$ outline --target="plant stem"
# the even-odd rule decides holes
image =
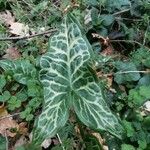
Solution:
[[[28,39],[38,36],[49,34],[57,31],[57,29],[51,29],[49,30],[44,32],[31,35],[27,36],[22,36],[12,37],[8,37],[0,38],[0,41],[4,41],[17,40],[21,40]]]
[[[65,150],[64,146],[62,144],[61,138],[60,137],[58,133],[57,132],[57,136],[59,141],[62,146],[62,149]]]
[[[145,32],[143,41],[143,45],[145,45],[146,41],[147,36],[146,38],[148,31],[149,26],[149,22],[148,20],[147,27],[147,28]]]
[[[13,113],[15,114],[4,116],[5,117],[0,117],[0,120],[2,120],[6,118],[8,118],[19,115],[21,113]]]
[[[6,150],[9,150],[8,145],[8,140],[7,135],[5,130],[5,134],[6,144]]]
[[[136,41],[132,40],[110,40],[110,42],[122,42],[131,43],[135,43],[148,49],[149,51],[150,49],[150,48]]]

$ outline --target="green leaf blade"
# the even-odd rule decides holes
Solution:
[[[99,85],[97,84],[98,80],[93,76],[94,72],[93,71],[89,71],[88,68],[85,72],[85,68],[82,70],[84,70],[80,76],[81,78],[77,81],[76,80],[75,84],[79,84],[79,82],[78,81],[82,81],[82,85],[75,90],[74,89],[75,92],[73,102],[74,108],[78,116],[83,123],[90,127],[94,129],[108,131],[119,138],[123,135],[123,129],[119,122],[117,117],[114,115],[112,113],[106,103],[103,97],[101,89]]]
[[[92,64],[91,61],[92,54],[90,50],[89,44],[81,32],[78,25],[72,16],[68,16],[64,18],[63,22],[60,26],[60,31],[51,38],[49,43],[50,47],[47,53],[41,57],[40,63],[41,67],[40,76],[40,80],[43,85],[44,91],[44,101],[43,110],[41,114],[35,124],[36,127],[33,132],[33,142],[37,144],[41,143],[45,138],[54,136],[58,131],[66,122],[69,116],[69,109],[73,106],[77,114],[81,120],[88,126],[101,130],[106,130],[110,132],[115,135],[119,136],[116,128],[118,121],[116,117],[112,114],[109,108],[104,100],[102,96],[100,87],[97,83],[98,81],[92,69],[88,66]],[[108,118],[104,120],[103,114]]]
[[[36,124],[37,128],[34,132],[35,135],[33,139],[37,139],[35,141],[38,139],[42,139],[40,141],[44,140],[41,137],[47,138],[46,137],[55,135],[58,129],[63,126],[66,122],[68,118],[68,112],[70,104],[70,103],[69,99],[72,85],[72,80],[74,75],[78,70],[90,57],[89,51],[85,41],[84,40],[81,35],[81,32],[78,26],[70,20],[66,18],[63,23],[62,23],[60,32],[56,34],[51,38],[50,43],[50,48],[48,52],[44,55],[42,57],[40,62],[42,70],[41,69],[40,75],[40,79],[44,87],[44,99],[45,103],[43,107],[43,111]],[[36,132],[39,130],[40,133]],[[40,137],[36,136],[38,134]],[[44,129],[43,131],[43,127],[44,125]],[[44,117],[44,122],[43,120]]]
[[[51,137],[55,135],[61,127],[63,127],[68,119],[69,115],[69,113],[66,105],[65,100],[63,100],[58,103],[56,103],[52,101],[48,105],[43,107],[44,109],[42,113],[36,121],[35,123],[36,127],[33,131],[33,144],[37,145],[43,141],[48,137]]]

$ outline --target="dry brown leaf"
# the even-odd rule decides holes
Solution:
[[[113,76],[108,76],[107,79],[107,87],[110,88],[111,88],[113,80]]]
[[[11,133],[10,129],[14,128],[18,130],[18,126],[19,127],[15,120],[12,120],[12,118],[7,118],[0,120],[0,134],[4,135],[2,136],[8,136],[13,137],[17,134],[12,132]]]
[[[13,137],[17,134],[12,132],[11,133],[10,129],[14,128],[18,130],[19,126],[18,126],[17,122],[10,117],[5,118],[1,119],[0,120],[0,133],[2,136],[6,136]],[[1,108],[0,109],[0,117],[4,117],[9,115],[6,109],[5,108],[5,107]]]
[[[0,15],[0,20],[7,25],[10,25],[15,22],[15,19],[13,15],[12,17],[12,15],[7,9],[5,12],[1,12]]]
[[[0,117],[7,116],[8,114],[7,110],[5,109],[4,105],[1,105],[0,108]]]
[[[104,143],[104,140],[102,138],[99,133],[93,132],[95,133],[90,133],[95,137],[96,137],[100,144],[101,145],[105,144]]]
[[[107,148],[109,147],[105,145],[105,141],[101,136],[99,133],[93,132],[95,133],[90,133],[95,137],[96,137],[100,144],[103,148],[103,150],[110,150]]]
[[[9,27],[10,31],[9,32],[15,35],[22,36],[28,36],[29,34],[29,29],[28,25],[25,25],[22,23],[15,22],[10,24],[12,25]]]
[[[23,23],[15,22],[15,18],[7,9],[5,12],[1,12],[0,15],[0,20],[8,26],[9,26],[10,31],[9,32],[15,35],[22,36],[28,36],[29,34],[29,29],[28,25],[24,25]]]
[[[109,38],[107,36],[106,38],[98,34],[94,33],[92,33],[93,38],[98,38],[99,40],[99,41],[102,45],[109,46]]]
[[[113,53],[113,48],[110,44],[108,47],[101,52],[101,54],[105,56],[110,55],[114,54]]]
[[[23,135],[27,135],[28,134],[28,130],[27,126],[26,128],[27,124],[26,122],[21,122],[19,125],[19,133]]]
[[[14,59],[17,59],[21,57],[21,55],[18,50],[19,49],[13,47],[8,49],[7,48],[6,53],[3,57],[3,58],[12,59],[10,60]]]

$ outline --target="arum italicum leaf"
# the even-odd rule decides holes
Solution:
[[[26,85],[28,80],[32,78],[36,78],[37,74],[36,70],[33,64],[32,64],[27,60],[13,60],[3,59],[5,60],[1,60],[0,63],[0,67],[4,69],[7,73],[8,71],[10,75],[11,74],[16,81],[22,84],[25,84]]]
[[[60,27],[59,32],[54,35],[50,40],[50,46],[48,52],[44,55],[42,57],[40,61],[41,68],[40,75],[40,81],[42,82],[44,89],[44,99],[43,110],[41,114],[35,123],[35,128],[33,132],[33,143],[39,144],[46,138],[54,136],[60,128],[64,126],[69,116],[69,109],[73,107],[75,111],[80,120],[86,125],[94,129],[107,131],[118,137],[120,137],[123,130],[117,118],[111,112],[109,108],[103,98],[102,94],[101,89],[98,83],[98,79],[96,78],[95,73],[89,65],[91,62],[91,52],[86,39],[84,38],[78,25],[70,15],[65,17]]]

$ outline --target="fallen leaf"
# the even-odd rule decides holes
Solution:
[[[103,139],[99,133],[93,132],[95,133],[91,133],[92,135],[96,137],[100,144],[103,148],[103,150],[110,150],[107,148],[109,147],[105,145],[105,139]]]
[[[0,134],[5,137],[6,136],[13,137],[17,134],[15,132],[11,132],[10,129],[15,128],[17,131],[19,128],[19,126],[16,121],[11,118],[13,117],[7,117],[5,116],[8,116],[9,115],[6,109],[4,108],[6,107],[2,107],[1,109],[0,107]],[[5,117],[6,117],[7,118],[3,118]]]
[[[91,10],[88,10],[87,8],[86,12],[87,12],[84,18],[84,24],[86,25],[90,22],[92,21],[91,14]]]
[[[23,135],[27,135],[28,134],[28,130],[27,126],[26,128],[27,124],[26,122],[21,122],[19,125],[19,131],[18,132]]]
[[[60,141],[57,139],[52,139],[54,145],[56,145],[60,144]]]
[[[0,15],[0,20],[8,26],[9,25],[10,25],[15,22],[15,19],[13,15],[7,10],[5,12],[1,12]]]
[[[140,112],[141,116],[146,117],[144,116],[149,116],[150,114],[150,101],[149,100],[145,102],[140,108]]]
[[[16,132],[14,132],[14,133],[9,130],[13,128],[17,130],[18,130],[18,123],[17,125],[16,121],[12,120],[12,118],[6,118],[1,120],[0,121],[0,134],[2,134],[4,136],[14,137],[16,134]]]
[[[150,101],[146,101],[143,105],[144,110],[147,110],[145,111],[150,112]]]
[[[96,137],[100,144],[101,145],[105,144],[104,143],[104,140],[102,138],[99,133],[94,133],[96,132],[92,133],[91,134],[95,137]]]
[[[0,108],[0,118],[8,115],[8,113],[4,106],[5,105],[1,105]]]
[[[28,36],[29,34],[29,29],[28,25],[25,25],[22,23],[15,22],[10,24],[12,25],[9,27],[10,31],[9,32],[15,35],[22,36]]]
[[[0,20],[8,26],[9,26],[10,31],[9,32],[15,35],[22,36],[28,36],[29,34],[29,29],[28,25],[24,25],[23,23],[15,22],[15,17],[9,12],[11,11],[6,10],[5,12],[1,12],[0,15]]]
[[[95,38],[99,39],[99,41],[102,45],[109,46],[110,45],[109,42],[109,38],[107,36],[106,38],[98,34],[94,33],[92,33],[93,38]]]
[[[49,139],[45,139],[41,145],[42,147],[46,149],[50,146],[52,142],[51,138],[47,138]]]
[[[16,150],[16,148],[21,146],[27,144],[27,140],[25,136],[21,136],[16,142],[14,146],[15,147],[11,149],[14,150]]]
[[[113,54],[113,48],[110,44],[108,47],[101,52],[101,54],[105,56]]]
[[[11,60],[13,59],[17,59],[21,57],[21,55],[17,48],[11,47],[13,48],[10,48],[6,50],[6,54],[2,56],[4,57],[3,58],[11,59]]]
[[[108,76],[107,79],[107,87],[110,88],[111,88],[113,80],[113,76]]]

